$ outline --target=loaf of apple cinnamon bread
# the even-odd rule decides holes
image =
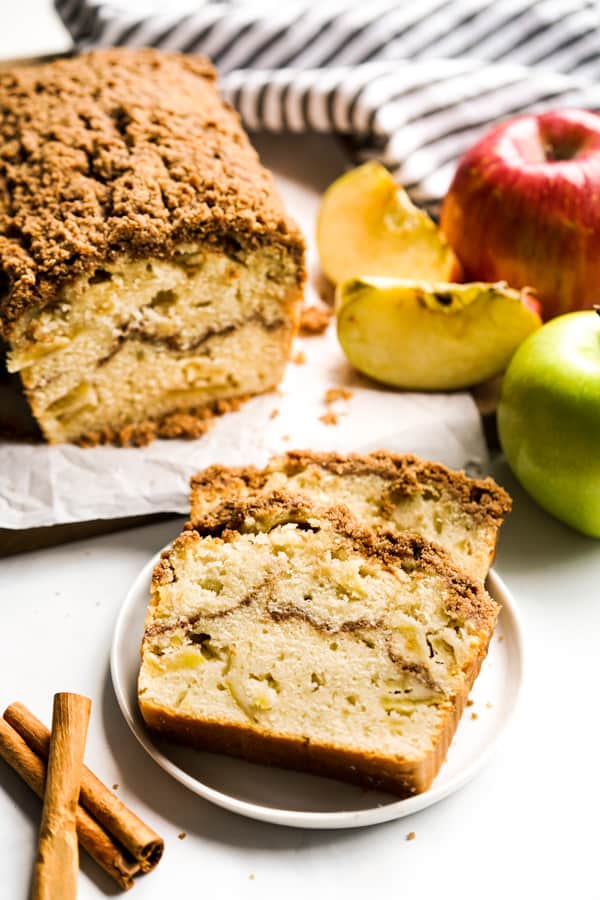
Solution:
[[[28,403],[47,441],[142,443],[157,434],[193,436],[203,431],[209,414],[276,385],[281,378],[295,328],[304,278],[303,239],[285,213],[270,174],[262,167],[235,114],[216,92],[214,71],[207,60],[152,50],[116,49],[0,72],[0,335],[7,344],[7,370],[19,374]]]
[[[475,479],[436,463],[423,461],[412,455],[399,455],[384,451],[362,454],[319,453],[306,451],[293,451],[282,456],[273,458],[264,469],[211,466],[193,477],[191,487],[191,522],[198,530],[210,532],[215,516],[222,517],[221,505],[233,505],[281,488],[325,505],[343,504],[363,525],[416,532],[446,549],[457,566],[473,577],[483,581],[494,557],[499,527],[511,506],[509,495],[490,478]]]
[[[189,527],[162,556],[154,572],[144,637],[138,691],[141,712],[149,728],[176,741],[253,760],[318,773],[408,796],[429,787],[444,758],[470,689],[486,653],[499,607],[478,583],[457,570],[446,552],[416,534],[383,533],[361,528],[344,507],[324,507],[280,490],[257,499],[219,507],[204,535]]]

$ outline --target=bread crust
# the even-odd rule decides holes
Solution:
[[[251,396],[246,394],[236,397],[214,401],[204,406],[173,412],[154,419],[150,418],[143,421],[117,428],[108,428],[83,434],[75,443],[86,448],[110,444],[119,447],[144,447],[156,439],[184,439],[191,440],[199,438],[211,428],[216,418],[229,412],[237,411]]]
[[[206,59],[148,49],[110,49],[40,65],[19,67],[0,72],[0,330],[9,338],[12,324],[28,309],[43,307],[55,299],[61,286],[124,254],[132,258],[169,258],[182,242],[202,240],[234,253],[269,243],[292,258],[299,288],[304,280],[304,243],[298,228],[285,214],[271,174],[262,167],[233,109],[221,100],[215,86],[215,71]]]
[[[472,686],[479,672],[488,648],[487,644],[472,663],[466,676],[464,690],[447,702],[438,734],[428,752],[416,761],[369,752],[359,753],[332,744],[310,741],[301,737],[272,734],[255,726],[223,721],[201,721],[188,716],[174,714],[168,709],[141,697],[139,703],[143,718],[149,729],[162,736],[201,750],[220,753],[243,758],[251,762],[308,772],[314,774],[338,779],[370,789],[384,790],[404,798],[420,793],[428,789],[441,768],[465,706]]]

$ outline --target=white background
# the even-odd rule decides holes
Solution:
[[[304,898],[402,898],[406,900],[505,898],[576,898],[600,900],[597,811],[600,799],[598,669],[600,634],[600,543],[576,535],[538,510],[515,483],[503,463],[496,464],[494,475],[512,492],[515,508],[502,531],[497,568],[518,601],[526,629],[527,671],[523,700],[517,717],[498,754],[484,772],[458,794],[408,819],[355,832],[303,832],[242,820],[188,793],[148,760],[129,733],[116,706],[108,672],[108,656],[114,620],[128,586],[148,557],[172,538],[179,523],[170,522],[0,561],[0,705],[20,699],[43,718],[49,718],[52,692],[62,688],[86,693],[94,699],[86,761],[110,784],[118,782],[120,795],[166,837],[166,856],[156,871],[136,884],[134,896],[141,898]],[[27,897],[40,805],[4,765],[0,767],[0,900],[23,900]],[[10,57],[63,48],[64,37],[42,1],[0,3],[0,57]],[[115,895],[111,883],[84,858],[79,896],[85,900]],[[409,831],[415,831],[415,841],[405,841]]]

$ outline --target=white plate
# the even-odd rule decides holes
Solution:
[[[473,720],[468,709],[459,726],[446,761],[432,787],[427,792],[402,801],[389,794],[366,790],[325,778],[253,764],[221,755],[195,751],[157,738],[146,730],[137,704],[136,689],[142,636],[152,571],[158,555],[142,569],[129,591],[117,620],[111,655],[112,680],[119,705],[128,724],[141,745],[163,769],[196,794],[233,812],[255,819],[287,826],[320,829],[361,827],[403,817],[435,803],[461,787],[477,773],[488,759],[514,711],[522,679],[523,659],[522,633],[513,599],[500,578],[491,571],[487,584],[490,594],[503,605],[498,624],[487,658],[471,695],[477,718]]]

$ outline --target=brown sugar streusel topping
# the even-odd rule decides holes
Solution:
[[[511,500],[507,493],[490,478],[472,479],[460,472],[450,470],[439,464],[426,462],[411,454],[400,455],[381,450],[366,454],[353,453],[345,455],[334,452],[319,452],[307,450],[292,450],[276,460],[277,466],[289,477],[299,473],[314,465],[337,475],[361,475],[370,474],[380,477],[389,483],[389,490],[399,497],[410,496],[430,488],[448,491],[461,505],[466,512],[484,524],[498,523],[511,508]],[[233,469],[225,467],[213,466],[196,474],[191,481],[192,488],[208,489],[218,483],[224,490],[232,480],[241,479],[250,490],[260,490],[264,485],[270,471],[269,467],[263,470],[252,467]]]
[[[241,126],[237,115],[217,94],[214,71],[206,59],[151,50],[110,49],[41,65],[18,67],[0,72],[0,322],[6,335],[23,311],[52,301],[59,286],[120,255],[170,257],[176,245],[199,238],[235,252],[267,243],[296,258],[298,283],[304,280],[302,236],[294,224],[285,214],[270,173],[262,167]]]

